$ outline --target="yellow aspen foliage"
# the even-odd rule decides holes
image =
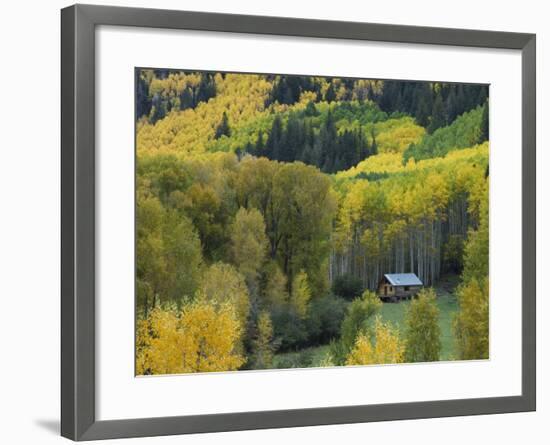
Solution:
[[[240,324],[242,329],[245,325],[249,314],[250,306],[249,293],[243,276],[231,265],[219,262],[210,266],[204,275],[196,295],[196,300],[207,302],[217,307],[228,305],[234,310],[236,318]]]
[[[241,328],[234,316],[233,312],[229,306],[224,306],[217,310],[210,305],[202,304],[196,304],[184,311],[181,322],[184,335],[184,363],[191,368],[191,372],[202,372],[235,370],[244,363],[244,359],[236,353],[241,336]]]
[[[300,101],[299,101],[301,105],[307,105],[309,102],[316,101],[317,97],[316,93],[312,91],[303,91],[300,95]]]
[[[374,332],[374,341],[372,342],[365,333],[360,333],[356,339],[354,347],[348,356],[346,361],[346,365],[394,364],[403,362],[405,348],[399,337],[398,331],[389,324],[384,324],[378,318],[375,323]]]
[[[236,352],[240,340],[241,330],[232,310],[227,305],[217,308],[210,304],[199,302],[187,306],[180,312],[173,308],[163,309],[159,307],[153,309],[147,318],[138,322],[136,343],[137,347],[136,369],[137,375],[154,374],[171,374],[237,370],[244,362],[244,358]]]
[[[265,284],[263,293],[266,303],[270,306],[281,306],[288,302],[289,296],[287,290],[287,278],[275,261],[269,261],[264,268]]]
[[[453,102],[483,102],[483,94],[457,99],[444,84],[430,84],[413,95],[393,82],[316,77],[302,79],[281,75],[191,72],[142,69],[136,85],[137,214],[136,267],[137,312],[136,367],[139,374],[219,371],[280,366],[272,345],[282,345],[280,353],[333,341],[322,363],[326,365],[393,363],[438,360],[441,351],[438,305],[426,290],[410,306],[402,325],[403,343],[397,330],[375,318],[382,304],[374,290],[385,273],[415,272],[426,286],[437,284],[443,274],[462,272],[462,286],[458,289],[459,309],[454,325],[459,359],[488,357],[488,231],[489,149],[482,116],[488,110],[486,106],[467,113]],[[364,294],[348,304],[333,297],[336,279],[360,283],[348,297]],[[445,108],[426,105],[436,96]],[[315,365],[304,353],[299,362]]]
[[[440,313],[436,301],[436,294],[433,288],[427,289],[426,288],[421,290],[416,299],[412,301],[406,312],[405,325],[405,348],[406,346],[405,358],[407,362],[421,362],[438,361],[440,358],[441,346],[441,330],[439,324]]]
[[[360,334],[369,335],[373,332],[373,319],[382,306],[380,298],[373,292],[365,290],[360,298],[354,299],[349,305],[346,310],[346,315],[342,323],[340,340],[334,343],[333,349],[331,352],[334,362],[339,365],[344,364],[349,353],[355,345],[355,341]]]
[[[425,134],[425,129],[415,123],[413,118],[407,117],[398,119],[390,119],[375,125],[377,135],[376,139],[378,146],[379,153],[397,153],[402,154],[411,144],[420,142]]]
[[[273,336],[273,327],[269,312],[263,310],[258,317],[257,326],[257,335],[253,342],[253,369],[268,369],[272,367],[274,349],[272,344]]]
[[[470,229],[464,251],[464,260],[463,281],[468,282],[475,278],[480,284],[489,273],[489,213],[488,188],[486,185],[485,190],[485,199],[480,199],[479,214],[479,226],[476,230]]]
[[[173,110],[162,119],[153,124],[145,123],[138,128],[136,139],[138,157],[147,153],[178,153],[184,155],[195,153],[204,153],[215,138],[215,127],[220,121],[225,111],[230,127],[236,129],[250,122],[261,115],[264,110],[264,104],[272,88],[272,84],[261,75],[227,74],[223,77],[216,75],[216,95],[207,102],[201,102],[196,107],[183,110]],[[154,83],[154,90],[161,89],[166,81],[162,80]],[[190,86],[197,79],[184,79]]]
[[[365,248],[368,255],[375,258],[379,257],[382,253],[381,248],[380,238],[378,230],[374,229],[366,229],[363,234],[361,240],[362,244]]]
[[[488,279],[483,279],[480,284],[476,279],[471,279],[467,284],[460,287],[458,294],[459,310],[454,321],[454,327],[458,357],[458,359],[466,360],[477,359],[489,359],[489,284]]]
[[[307,274],[302,270],[294,277],[292,284],[292,288],[290,298],[290,305],[294,308],[296,312],[301,318],[305,318],[307,311],[309,301],[311,297],[311,292],[309,287]]]
[[[362,218],[365,196],[369,187],[369,182],[365,180],[361,180],[352,183],[341,207],[338,224],[342,231],[349,233],[352,231],[353,225]]]
[[[488,154],[488,142],[485,143],[468,148],[452,151],[448,153],[443,157],[438,157],[415,162],[411,157],[404,165],[402,154],[388,151],[369,157],[352,168],[337,173],[335,178],[342,179],[346,178],[350,179],[355,177],[361,173],[395,173],[405,171],[445,171],[450,174],[456,174],[461,170],[465,170],[460,179],[464,183],[467,179],[469,188],[480,178],[474,174],[475,170],[472,166],[473,162],[481,163],[487,162]],[[380,135],[376,137],[380,139]]]
[[[388,153],[381,153],[375,156],[371,156],[361,162],[354,167],[352,167],[348,170],[337,173],[337,178],[352,178],[361,173],[393,173],[403,170],[402,157],[401,153],[386,152]]]

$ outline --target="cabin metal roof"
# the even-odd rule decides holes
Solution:
[[[413,273],[401,273],[397,274],[385,274],[384,276],[388,281],[388,282],[394,286],[422,286],[423,284],[419,278]]]

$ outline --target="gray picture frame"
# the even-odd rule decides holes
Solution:
[[[536,79],[535,74],[536,36],[532,34],[437,28],[271,17],[82,5],[76,5],[61,10],[61,345],[61,435],[74,440],[85,440],[303,426],[515,412],[534,411],[536,407],[536,222],[535,168],[536,156]],[[288,36],[510,49],[521,51],[522,65],[522,384],[522,394],[517,396],[321,408],[97,421],[95,411],[95,149],[95,28],[99,25],[106,25],[279,35]]]

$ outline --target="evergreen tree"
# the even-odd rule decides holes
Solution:
[[[136,120],[144,116],[148,116],[151,110],[151,105],[148,99],[149,91],[149,86],[146,80],[142,78],[139,71],[136,71],[137,82],[136,89]]]
[[[238,149],[235,152],[240,160],[245,154],[255,154],[255,146],[250,141],[245,144],[245,146],[242,150]]]
[[[317,116],[318,114],[315,104],[313,101],[309,101],[307,105],[305,111],[305,115],[309,117]]]
[[[267,139],[266,144],[266,156],[270,159],[280,160],[280,146],[282,141],[283,135],[283,127],[282,120],[280,115],[276,115],[272,125],[271,130]]]
[[[383,111],[388,112],[394,111],[395,101],[397,94],[398,94],[396,82],[387,80],[389,81],[384,81],[383,87],[382,94],[378,102],[378,104]]]
[[[371,84],[369,84],[367,91],[367,98],[371,101],[376,102],[377,97],[376,96],[376,95]]]
[[[437,94],[433,106],[432,115],[430,119],[430,123],[427,129],[429,133],[432,133],[439,128],[443,127],[446,123],[445,115],[445,111],[441,94]]]
[[[466,112],[466,101],[464,88],[462,84],[458,84],[455,88],[456,92],[456,100],[455,107],[457,116],[459,116],[464,113],[465,110]]]
[[[419,100],[418,104],[415,111],[415,119],[418,125],[425,127],[429,125],[430,114],[429,103],[427,99],[423,95]]]
[[[333,83],[331,82],[325,94],[325,98],[326,102],[332,102],[336,99],[336,95],[334,90]]]
[[[169,70],[167,69],[155,69],[154,72],[155,76],[160,79],[164,79],[168,77],[169,73]]]
[[[292,162],[303,148],[303,130],[299,120],[294,114],[291,114],[288,120],[285,133],[284,131],[284,143],[281,147],[280,160],[286,162]]]
[[[376,135],[374,129],[373,129],[371,133],[372,141],[370,148],[370,155],[374,155],[378,154],[378,148],[376,140]]]
[[[152,104],[149,116],[149,121],[154,124],[159,120],[164,118],[166,115],[166,105],[163,101],[159,93],[155,93],[152,100]]]
[[[191,88],[185,88],[182,92],[180,96],[180,109],[183,110],[190,108],[193,108],[194,104],[193,95],[190,89]]]
[[[230,136],[231,132],[230,129],[226,112],[224,110],[222,117],[222,119],[215,132],[215,139],[218,139],[223,136]]]
[[[265,150],[264,143],[263,135],[263,131],[260,130],[258,133],[257,139],[255,144],[254,153],[257,156],[261,156],[263,155]]]
[[[292,105],[298,101],[303,88],[303,83],[309,83],[299,76],[281,76],[279,80],[275,84],[272,93],[272,101],[282,104]]]
[[[216,95],[216,87],[214,79],[210,73],[206,73],[201,75],[201,80],[199,84],[196,96],[195,106],[200,102],[207,102],[208,100]]]
[[[488,87],[484,85],[483,85],[479,87],[479,92],[478,97],[476,103],[476,105],[484,104],[487,101],[488,97]]]
[[[285,104],[290,105],[294,103],[294,101],[291,89],[288,87],[286,87],[283,94],[282,99],[280,102],[281,104]]]
[[[327,172],[332,172],[337,152],[337,132],[332,112],[331,112],[330,108],[326,120],[320,130],[319,137],[320,151],[322,155],[320,166],[322,171]]]
[[[481,132],[479,140],[479,142],[481,142],[489,140],[489,104],[487,100],[483,105],[483,109],[481,125]]]
[[[445,102],[445,107],[446,123],[449,124],[454,121],[457,116],[456,97],[455,88],[450,88],[450,89]]]

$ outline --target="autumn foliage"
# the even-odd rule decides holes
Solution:
[[[137,331],[137,345],[136,374],[166,374],[237,370],[244,362],[244,357],[236,352],[236,348],[241,336],[241,327],[233,311],[228,305],[217,308],[203,302],[186,306],[183,310],[154,308],[147,318],[139,321]]]
[[[136,373],[142,375],[272,368],[278,366],[277,355],[323,346],[328,350],[321,363],[343,365],[435,361],[441,359],[440,315],[434,290],[425,290],[410,306],[402,325],[384,323],[379,316],[383,305],[374,291],[384,273],[415,272],[427,287],[436,286],[443,275],[461,275],[453,333],[457,359],[488,358],[488,196],[489,192],[488,91],[487,86],[420,82],[145,69],[136,71]]]
[[[387,324],[383,324],[380,320],[376,320],[372,340],[364,333],[359,334],[351,351],[346,360],[346,365],[395,364],[404,362],[404,355],[405,347],[400,339],[398,331],[393,327]]]

